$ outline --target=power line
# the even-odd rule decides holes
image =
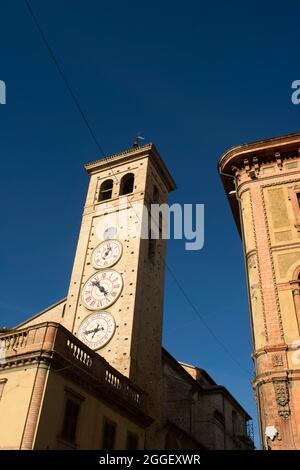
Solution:
[[[66,76],[61,68],[40,24],[30,5],[29,0],[25,0],[25,3],[32,18],[48,51],[48,52],[54,63],[71,96],[82,118],[88,129],[91,136],[98,148],[102,156],[106,157],[102,147],[89,123],[87,118]],[[165,261],[165,266],[179,289],[189,305],[207,330],[224,351],[238,367],[248,374],[252,373],[244,367],[234,356],[227,347],[212,330],[189,297],[173,272]],[[109,165],[110,170],[118,183],[119,183],[117,176],[114,172],[113,168]],[[127,199],[131,207],[138,219],[140,218],[136,213],[129,198]],[[154,223],[158,226],[155,220]]]
[[[181,293],[194,312],[198,317],[207,330],[215,340],[222,348],[224,351],[238,367],[248,374],[252,374],[253,373],[246,368],[238,361],[227,347],[218,337],[214,332],[200,313],[195,305],[188,296],[175,275],[166,264],[167,271],[168,270]]]
[[[69,82],[66,76],[61,68],[49,43],[32,9],[28,0],[25,0],[25,3],[32,18],[48,51],[50,56],[52,59],[57,69],[69,92],[83,120],[85,124],[88,129],[91,136],[99,150],[102,156],[105,157],[105,153],[88,121],[88,120]]]

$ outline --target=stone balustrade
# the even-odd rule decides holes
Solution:
[[[61,325],[53,322],[46,322],[23,329],[6,332],[0,334],[0,367],[9,367],[12,362],[14,363],[18,360],[24,360],[29,357],[60,357],[64,362],[79,368],[83,368],[87,373],[91,375],[94,381],[107,388],[113,390],[125,399],[134,404],[140,406],[142,402],[143,395],[142,391],[127,378],[120,373],[98,354],[90,349]]]

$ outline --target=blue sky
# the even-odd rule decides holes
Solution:
[[[31,4],[63,69],[107,155],[129,148],[137,132],[142,132],[148,142],[155,142],[179,187],[172,195],[171,203],[205,203],[205,247],[199,252],[185,251],[183,241],[169,241],[168,264],[209,326],[242,365],[238,366],[223,350],[201,323],[170,276],[166,275],[164,346],[179,359],[205,368],[218,382],[227,386],[256,420],[256,414],[250,382],[252,373],[250,329],[241,243],[216,169],[219,155],[233,145],[299,130],[300,107],[291,103],[291,82],[300,78],[298,53],[300,4],[296,1],[278,2],[199,2],[195,1],[105,2],[94,0],[31,0]],[[7,104],[0,107],[1,213],[0,249],[1,255],[1,325],[13,325],[66,295],[88,181],[82,165],[101,157],[43,44],[22,0],[1,0],[0,58],[0,77],[7,85]]]

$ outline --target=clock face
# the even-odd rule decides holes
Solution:
[[[85,284],[82,291],[82,298],[85,305],[88,309],[93,310],[97,310],[106,308],[113,304],[117,300],[121,293],[123,286],[123,280],[121,274],[113,270],[104,270],[98,272],[91,276]]]
[[[109,342],[113,336],[116,328],[114,317],[110,313],[106,312],[96,312],[91,314],[83,320],[79,327],[78,332],[78,338],[90,348],[94,350],[98,349],[105,346]]]
[[[102,269],[110,267],[117,263],[120,258],[122,254],[122,244],[117,240],[108,240],[99,244],[94,250],[92,254],[92,262],[93,266],[97,269]]]

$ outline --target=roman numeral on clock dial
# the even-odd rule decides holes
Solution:
[[[115,302],[121,294],[123,286],[123,280],[121,274],[113,270],[104,270],[96,273],[91,276],[84,285],[82,291],[82,299],[85,306],[91,310],[99,310],[107,308]]]
[[[93,266],[97,269],[101,269],[108,268],[112,266],[118,262],[121,257],[122,253],[122,245],[120,241],[116,240],[106,240],[97,246],[92,253],[91,258]]]
[[[105,312],[101,311],[92,313],[85,318],[80,325],[78,331],[78,338],[83,342],[90,348],[95,350],[100,348],[106,345],[111,339],[114,334],[116,327],[114,318],[109,312]]]

